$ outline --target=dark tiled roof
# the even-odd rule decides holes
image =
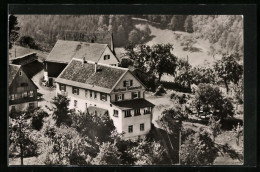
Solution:
[[[13,80],[15,77],[17,73],[21,67],[20,65],[9,64],[8,69],[8,79],[9,87],[13,81]]]
[[[116,102],[111,103],[113,104],[121,109],[133,109],[137,108],[152,107],[155,105],[145,99],[141,98],[142,99],[134,99],[122,101]]]
[[[114,67],[107,65],[101,64],[97,64],[97,72],[94,72],[95,68],[95,64],[92,62],[87,62],[83,64],[81,60],[77,59],[72,59],[72,60],[67,66],[56,80],[57,82],[61,82],[65,84],[72,85],[76,83],[79,87],[83,87],[85,86],[81,83],[92,86],[95,91],[94,87],[101,89],[103,88],[111,90],[113,87],[117,82],[128,70],[124,68]],[[101,91],[103,90],[98,90]]]
[[[108,44],[91,43],[75,41],[62,40],[58,40],[50,53],[47,58],[46,61],[53,62],[65,63],[69,63],[72,58],[75,58],[82,59],[82,57],[85,57],[86,60],[97,62],[101,56]]]

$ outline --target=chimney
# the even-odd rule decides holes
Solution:
[[[95,74],[97,71],[97,62],[95,62],[95,67],[94,65],[95,69]]]

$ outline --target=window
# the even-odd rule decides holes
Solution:
[[[125,110],[125,117],[131,117],[131,110],[129,109],[130,110]]]
[[[77,100],[74,100],[74,107],[77,107]]]
[[[107,101],[107,94],[101,93],[100,94],[100,100]]]
[[[87,97],[87,94],[88,90],[85,90],[85,97]]]
[[[11,108],[11,112],[15,112],[16,111],[15,106],[12,106]]]
[[[133,125],[129,125],[131,126],[128,126],[128,132],[131,133],[133,132]]]
[[[151,113],[151,109],[152,108],[148,107],[144,109],[144,114],[150,114]]]
[[[34,92],[33,91],[29,91],[29,97],[34,97]]]
[[[72,88],[72,93],[76,95],[79,95],[79,89],[75,87]]]
[[[105,55],[104,58],[104,60],[106,60],[110,59],[110,55]]]
[[[93,97],[92,92],[90,89],[90,97],[92,98]]]
[[[23,97],[28,97],[28,94],[26,90],[23,94]]]
[[[133,86],[133,80],[127,80],[123,81],[123,86],[126,87]]]
[[[114,110],[114,114],[113,115],[114,117],[118,117],[118,110]]]
[[[140,125],[140,131],[144,131],[144,123],[143,123],[141,124]]]
[[[29,109],[33,109],[34,107],[34,103],[29,103]]]
[[[20,76],[22,76],[22,72],[20,70],[19,75]]]
[[[119,94],[115,95],[116,97],[116,101],[119,101],[124,100],[124,94]]]
[[[140,92],[132,92],[132,99],[140,98]]]
[[[21,87],[25,87],[28,86],[28,83],[21,83],[20,85]]]
[[[15,98],[14,94],[11,94],[10,96],[10,100],[14,100]]]
[[[135,117],[136,116],[141,115],[140,110],[141,109],[135,109],[134,112]]]
[[[62,84],[60,84],[60,91],[64,91],[65,93],[66,89],[66,85]]]
[[[97,99],[97,93],[98,92],[94,91],[94,99]]]

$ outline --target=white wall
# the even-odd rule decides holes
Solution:
[[[85,89],[83,89],[79,88],[79,95],[76,95],[72,94],[72,87],[67,85],[66,86],[66,90],[67,94],[70,99],[69,109],[74,109],[82,111],[82,112],[86,110],[86,102],[88,107],[91,106],[95,106],[103,109],[107,109],[109,113],[110,118],[113,120],[114,124],[117,129],[117,130],[120,134],[122,131],[122,117],[121,110],[117,108],[117,107],[110,103],[110,97],[111,96],[107,95],[107,101],[100,100],[100,94],[101,93],[97,92],[97,99],[94,99],[94,95],[94,91],[92,92],[93,96],[91,99],[90,96],[90,90],[88,90],[87,95],[87,97],[85,97]],[[119,111],[118,117],[113,117],[114,109]],[[61,93],[59,89],[59,87],[58,82],[56,86],[56,91],[57,93]],[[74,100],[77,100],[77,106],[75,109],[74,104]]]
[[[150,114],[143,114],[143,109],[140,109],[141,115],[137,116],[134,116],[134,110],[131,110],[132,117],[124,117],[124,113],[123,112],[122,127],[123,132],[125,132],[124,138],[133,137],[141,135],[145,135],[146,134],[150,131],[151,127],[152,117],[152,113]],[[131,133],[128,132],[128,126],[131,126],[129,125],[133,125],[133,132]],[[141,124],[144,123],[144,131],[140,131],[140,124]]]
[[[105,50],[101,56],[101,57],[98,62],[98,63],[107,64],[113,64],[117,66],[118,66],[119,61],[117,59],[110,49],[109,49],[107,46]],[[110,59],[106,60],[104,60],[104,56],[106,55],[110,55]]]

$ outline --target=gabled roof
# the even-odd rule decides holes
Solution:
[[[47,58],[46,61],[52,62],[65,63],[69,63],[73,57],[74,58],[82,59],[82,57],[85,57],[86,60],[97,62],[100,58],[105,49],[108,45],[107,44],[91,43],[77,41],[59,40],[58,40],[50,53]]]
[[[152,107],[155,105],[145,99],[141,98],[139,99],[135,99],[120,101],[116,102],[112,102],[112,104],[113,104],[119,108],[122,109],[135,109],[148,107]]]
[[[109,93],[113,90],[113,88],[118,81],[118,80],[122,78],[128,70],[129,69],[117,67],[103,64],[97,64],[97,72],[95,72],[95,66],[94,62],[90,62],[90,61],[84,63],[83,65],[82,60],[83,59],[72,59],[71,61],[66,67],[56,80],[56,82],[78,87],[94,90],[102,92]]]
[[[9,64],[8,67],[8,79],[9,87],[11,85],[16,75],[21,67],[21,65]]]

